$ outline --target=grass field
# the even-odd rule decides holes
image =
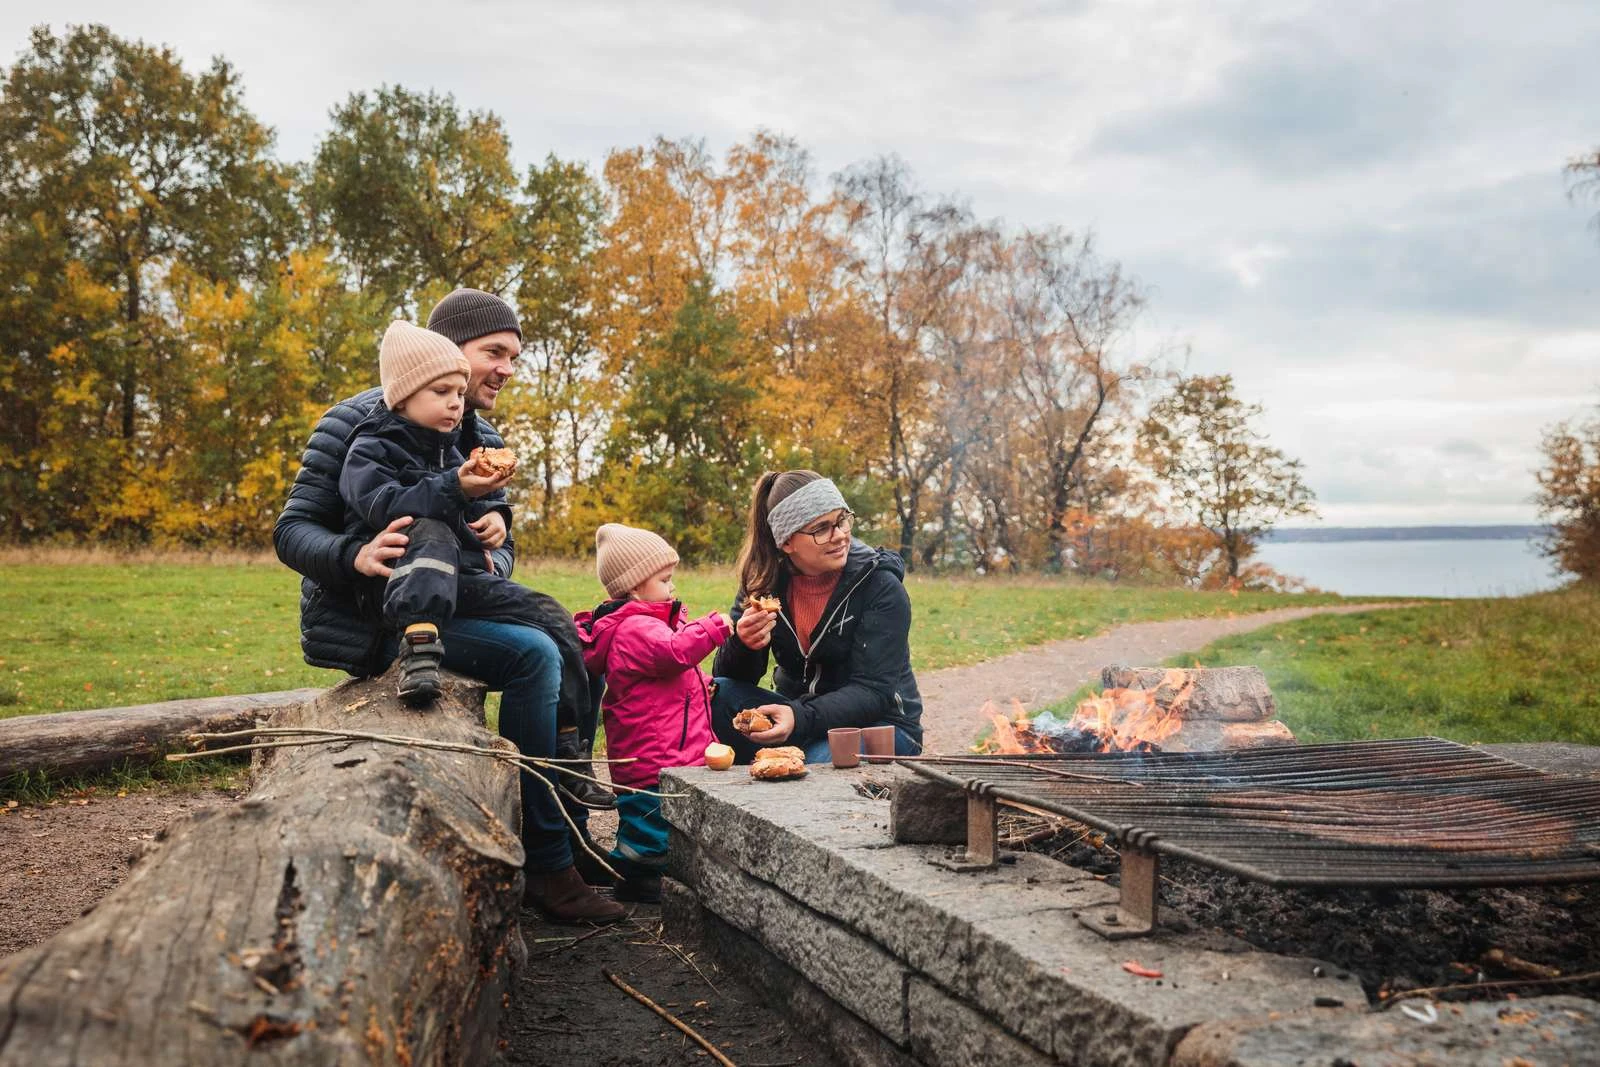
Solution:
[[[298,577],[273,559],[206,561],[117,560],[94,555],[42,562],[11,558],[0,564],[0,581],[10,600],[12,638],[0,654],[0,717],[173,699],[333,684],[343,675],[303,665],[298,645]],[[1211,593],[1054,579],[960,579],[911,577],[908,583],[914,606],[913,657],[918,670],[971,663],[1046,640],[1094,634],[1123,621],[1252,612],[1274,607],[1336,601],[1338,597]],[[591,566],[577,562],[533,562],[518,568],[517,577],[575,609],[591,607],[601,596]],[[696,613],[727,607],[735,590],[731,567],[682,572],[678,592]]]
[[[1453,601],[1363,615],[1321,616],[1230,638],[1173,661],[1177,665],[1261,665],[1279,705],[1280,717],[1303,742],[1436,735],[1462,742],[1553,741],[1600,744],[1600,590],[1573,589],[1520,598]]]

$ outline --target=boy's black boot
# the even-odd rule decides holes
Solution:
[[[614,890],[615,900],[636,903],[659,904],[661,899],[661,875],[657,873],[631,875],[616,883]]]
[[[559,775],[561,788],[568,793],[584,807],[610,809],[616,806],[615,794],[596,782],[565,775]],[[562,760],[579,760],[583,762],[562,764],[578,773],[594,777],[594,769],[588,753],[584,751],[578,730],[572,726],[558,731],[555,758]]]
[[[408,706],[419,707],[428,705],[438,698],[441,689],[441,673],[444,650],[437,627],[430,623],[419,623],[407,627],[403,635],[400,657],[400,673],[397,689],[399,699]]]

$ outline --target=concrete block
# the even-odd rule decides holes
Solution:
[[[1045,1067],[1061,1062],[1013,1036],[988,1018],[923,981],[912,979],[908,994],[908,1015],[911,1049],[918,1062],[933,1067],[968,1067],[975,1064],[1003,1064],[1009,1067]]]
[[[666,929],[674,939],[687,941],[708,952],[722,969],[739,974],[776,1010],[833,1052],[833,1062],[846,1067],[916,1067],[915,1059],[806,979],[800,972],[784,963],[758,941],[731,926],[701,906],[696,893],[671,877],[663,880],[662,918]]]
[[[967,799],[965,793],[922,779],[904,775],[894,783],[890,804],[890,819],[892,839],[897,844],[960,844],[966,841]]]
[[[1271,1067],[1283,1064],[1359,1064],[1363,1067],[1434,1065],[1441,1067],[1504,1067],[1509,1064],[1600,1064],[1600,1003],[1579,997],[1557,996],[1517,1000],[1433,1005],[1433,1022],[1404,1013],[1398,1005],[1380,1013],[1314,1010],[1276,1018],[1262,1017],[1201,1025],[1178,1045],[1171,1061],[1173,1067]],[[1427,1001],[1408,1002],[1420,1012],[1427,1010]]]

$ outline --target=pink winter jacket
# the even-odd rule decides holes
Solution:
[[[584,642],[584,661],[590,673],[605,678],[605,692],[602,704],[608,757],[616,759],[634,757],[636,762],[611,766],[612,779],[622,785],[654,788],[662,768],[704,765],[704,748],[713,740],[708,693],[709,678],[697,664],[724,643],[731,630],[716,612],[687,623],[681,603],[628,601],[611,611],[579,612],[574,619]]]

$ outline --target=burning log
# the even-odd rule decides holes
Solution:
[[[459,753],[354,741],[263,752],[254,787],[240,803],[182,819],[95,910],[54,937],[0,962],[0,1064],[124,1063],[238,1063],[249,1049],[267,1051],[275,1063],[481,1063],[491,1058],[511,961],[524,951],[516,923],[522,882],[517,773],[507,762]],[[420,714],[398,705],[392,675],[342,684],[311,701],[276,712],[271,726],[339,728],[461,742],[487,749],[509,744],[481,729],[483,687],[450,674],[436,707]]]

